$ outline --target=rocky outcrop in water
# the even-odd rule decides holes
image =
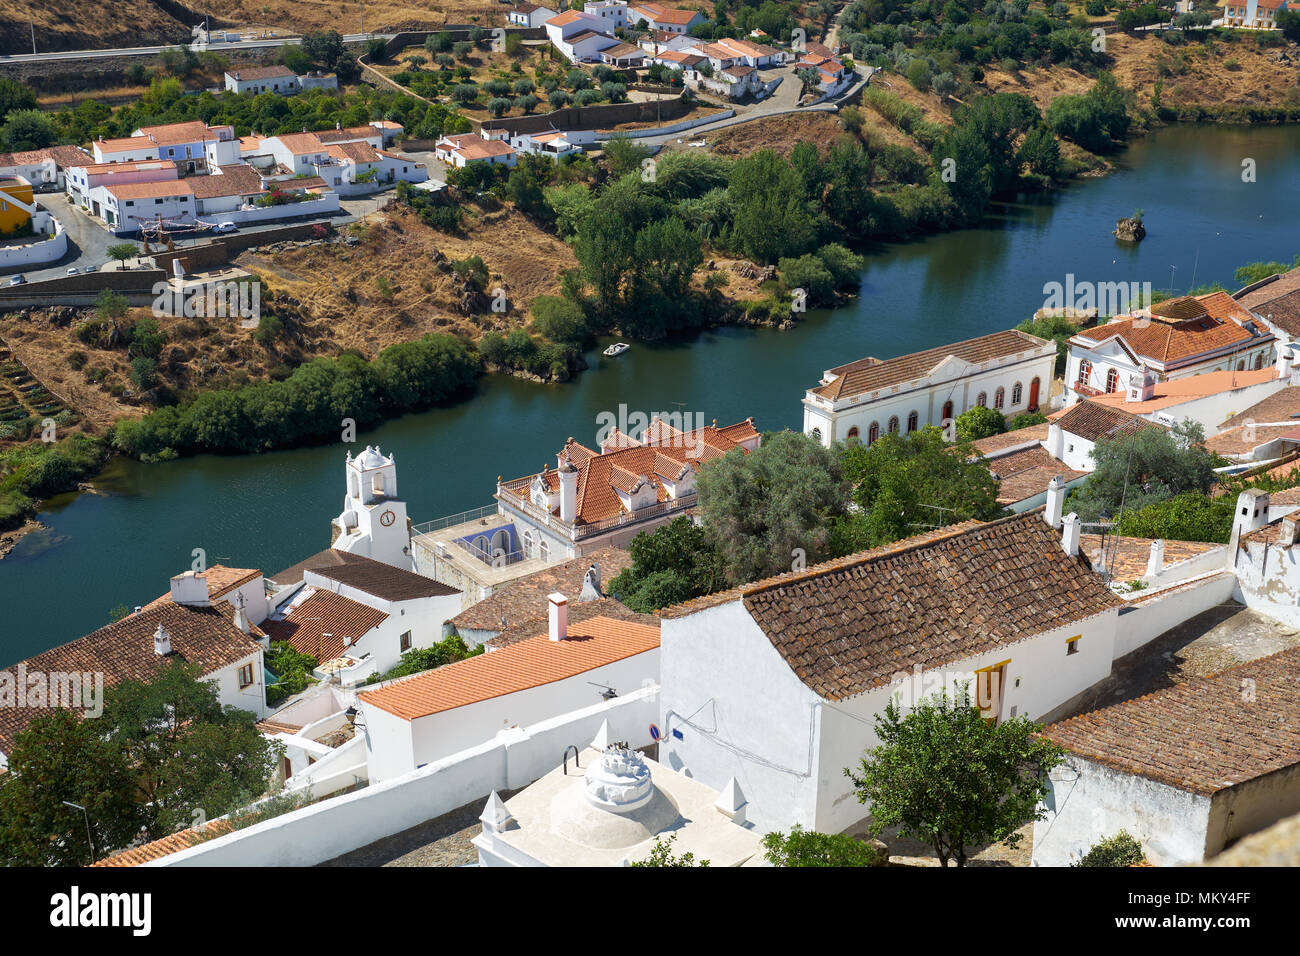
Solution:
[[[1116,228],[1113,232],[1114,236],[1123,241],[1137,242],[1146,237],[1146,230],[1142,220],[1134,217],[1118,219]]]

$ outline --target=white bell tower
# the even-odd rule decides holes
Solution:
[[[408,570],[414,570],[414,562],[410,552],[410,539],[405,502],[397,496],[395,456],[384,456],[377,447],[368,446],[354,459],[349,452],[345,462],[346,488],[343,510],[335,523],[339,534],[333,544],[334,549],[363,556]]]

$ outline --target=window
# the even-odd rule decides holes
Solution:
[[[241,690],[253,684],[253,666],[251,663],[241,667],[238,672],[238,677],[239,687]]]
[[[944,403],[942,417],[944,421],[950,421],[953,417],[953,410],[954,412],[953,402],[950,400]]]
[[[1080,640],[1082,635],[1078,635],[1067,640],[1067,648],[1066,655],[1070,656],[1078,653]]]
[[[977,397],[976,404],[979,407],[987,407],[987,392],[980,392]]]
[[[1105,389],[1108,394],[1117,391],[1118,379],[1118,371],[1112,368],[1107,371],[1106,380],[1106,385]]]
[[[860,433],[858,428],[855,426],[850,428],[847,437],[850,440],[860,440]]]
[[[1017,382],[1013,387],[1011,401],[1012,408],[1017,406],[1021,403],[1023,390],[1021,382]]]
[[[1260,370],[1262,368],[1263,360],[1263,354],[1259,352],[1255,357],[1253,368],[1256,370]]]
[[[999,410],[1003,408],[1005,403],[1005,390],[1003,387],[999,387],[995,392],[994,401],[994,408]]]
[[[175,155],[175,149],[173,148],[169,148],[168,151],[168,156],[174,157]]]
[[[867,443],[869,445],[875,442],[879,436],[879,426],[878,422],[873,422],[869,427]]]
[[[1245,368],[1245,364],[1244,360],[1242,360],[1237,362],[1236,369],[1238,371],[1243,371]]]
[[[918,414],[915,410],[909,413],[908,420],[907,429],[909,433],[917,430],[918,426]]]
[[[889,419],[887,427],[889,433],[896,435],[899,433],[900,422],[897,416],[894,416]]]
[[[1090,361],[1086,359],[1082,359],[1078,367],[1077,384],[1082,385],[1086,385],[1090,377],[1092,368]]]
[[[401,634],[400,639],[400,649],[403,653],[411,649],[412,637],[410,630]]]

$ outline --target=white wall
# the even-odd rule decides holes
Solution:
[[[1158,592],[1123,609],[1118,618],[1115,646],[1115,655],[1117,659],[1141,647],[1153,639],[1195,616],[1230,600],[1236,583],[1232,574],[1225,572],[1220,574],[1209,573],[1185,585]],[[1225,559],[1222,551],[1211,552],[1220,563]]]
[[[1287,548],[1251,541],[1234,554],[1237,589],[1234,596],[1249,607],[1292,627],[1300,627],[1300,555],[1295,547]]]
[[[22,245],[0,246],[0,268],[7,268],[51,262],[59,259],[67,252],[67,236],[61,223],[56,219],[52,219],[55,225],[55,235],[39,239],[34,237],[32,242]]]
[[[203,680],[216,682],[221,703],[254,713],[259,718],[266,717],[268,709],[265,702],[265,673],[263,659],[263,651],[259,648],[256,652],[241,660],[220,670],[204,675]],[[238,674],[240,668],[249,664],[253,665],[253,683],[249,686],[241,689],[239,685]]]
[[[559,765],[564,748],[571,744],[582,748],[591,741],[604,721],[608,721],[611,738],[626,740],[635,748],[649,745],[648,726],[657,717],[658,688],[648,688],[522,729],[512,730],[491,741],[396,778],[295,811],[192,847],[146,866],[313,866],[397,833],[476,800],[484,800],[491,791],[524,787]]]
[[[1049,776],[1049,792],[1042,806],[1047,816],[1034,824],[1032,866],[1068,866],[1103,838],[1114,837],[1122,828],[1141,843],[1149,861],[1156,865],[1175,865],[1202,861],[1211,809],[1211,798],[1170,787],[1137,775],[1115,770],[1071,753]]]

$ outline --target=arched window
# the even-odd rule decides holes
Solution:
[[[1031,383],[1028,409],[1032,412],[1037,410],[1039,403],[1039,397],[1041,382],[1040,377],[1035,377]]]
[[[867,444],[869,445],[875,442],[879,436],[879,426],[878,422],[874,422],[869,426]]]
[[[900,422],[898,416],[892,416],[888,422],[887,428],[889,433],[895,435],[899,434]]]
[[[1112,368],[1107,371],[1106,380],[1106,392],[1111,393],[1117,391],[1119,375],[1117,369]]]
[[[909,433],[917,430],[919,419],[918,412],[914,410],[909,414],[907,428]]]
[[[1263,353],[1258,353],[1255,357],[1253,368],[1256,370],[1260,370],[1262,368],[1263,360]]]
[[[987,407],[987,392],[980,392],[977,397],[976,405],[980,407]]]
[[[534,542],[531,530],[525,530],[523,537],[523,547],[526,560],[534,557]]]
[[[1005,403],[1005,390],[1003,387],[999,387],[995,392],[994,401],[994,408],[999,410],[1003,408]]]
[[[1023,390],[1021,382],[1016,382],[1013,387],[1011,399],[1011,406],[1016,407],[1021,403]]]
[[[954,409],[953,402],[950,400],[944,403],[942,417],[944,421],[948,421],[952,419]]]
[[[854,426],[849,431],[847,436],[848,440],[860,441],[860,433],[858,427]]]
[[[1081,359],[1078,369],[1077,384],[1082,385],[1087,385],[1091,374],[1092,367],[1090,361],[1086,359]]]
[[[539,536],[539,557],[544,561],[549,560],[549,543],[547,539]]]
[[[1236,369],[1238,371],[1243,371],[1245,368],[1245,364],[1244,360],[1242,360],[1237,362]]]

